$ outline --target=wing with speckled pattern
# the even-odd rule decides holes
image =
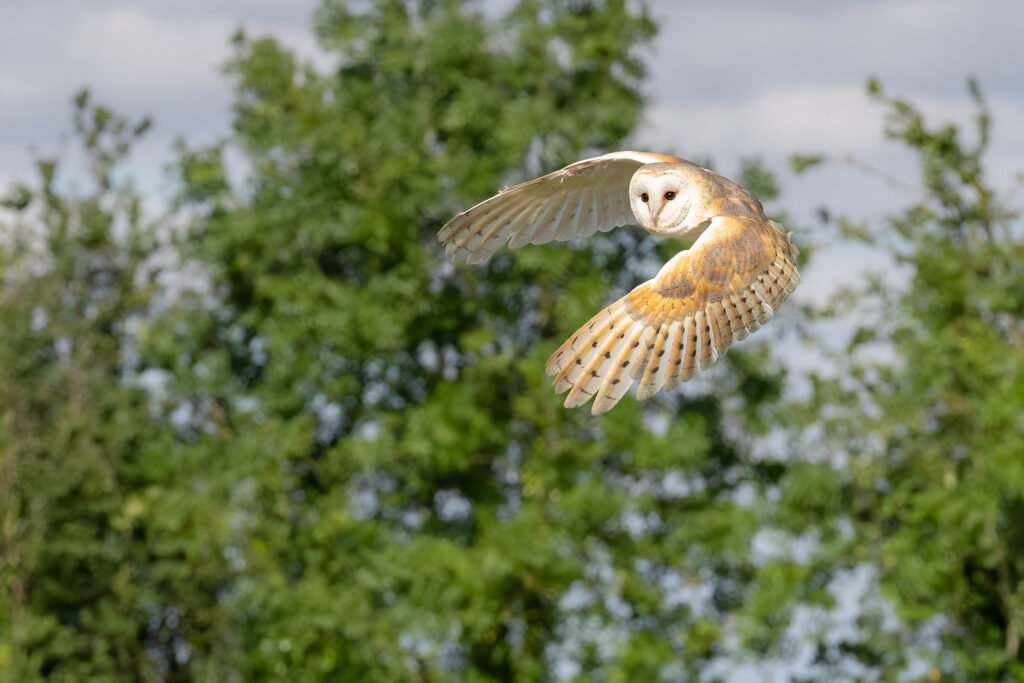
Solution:
[[[638,398],[643,399],[687,380],[722,356],[734,340],[741,340],[765,324],[801,281],[796,266],[797,249],[777,222],[742,214],[717,216],[693,246],[667,262],[654,279],[642,284],[592,318],[555,352],[546,365],[547,374],[553,376],[556,392],[568,391],[565,407],[577,407],[593,399],[592,413],[598,414],[611,410],[635,381],[639,380]]]

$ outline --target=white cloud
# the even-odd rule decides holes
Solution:
[[[6,48],[0,77],[12,89],[3,93],[3,104],[24,106],[58,97],[67,97],[69,92],[87,83],[117,93],[134,92],[141,95],[170,90],[204,91],[215,86],[215,66],[223,56],[229,25],[215,21],[192,22],[185,18],[174,21],[158,21],[138,6],[119,4],[69,8],[68,22],[53,22],[53,18],[37,13],[26,15],[20,34],[26,38],[33,36],[48,49],[30,50]]]
[[[45,151],[52,151],[57,137],[68,129],[71,95],[82,87],[91,87],[98,100],[134,118],[152,114],[157,125],[132,159],[144,185],[151,189],[159,184],[172,138],[182,134],[193,141],[204,141],[228,131],[231,90],[220,69],[231,56],[230,35],[241,25],[251,34],[272,33],[302,57],[324,62],[308,27],[315,0],[289,3],[287,11],[267,0],[251,3],[230,2],[176,4],[172,13],[167,4],[153,1],[103,0],[87,3],[66,3],[42,0],[13,7],[0,28],[0,108],[4,113],[4,126],[0,131],[0,173],[22,176],[30,171],[30,145],[40,144]]]
[[[759,155],[781,157],[799,151],[876,148],[881,144],[881,113],[865,98],[862,88],[846,85],[820,87],[801,85],[773,89],[736,100],[696,101],[684,104],[656,105],[649,110],[640,140],[655,146],[668,146],[690,154],[710,153],[715,158],[732,160],[739,156]]]
[[[655,93],[664,101],[706,96],[733,98],[743,93],[772,89],[784,84],[862,83],[867,74],[876,74],[897,88],[915,93],[942,92],[959,87],[968,75],[977,75],[994,90],[1019,94],[1019,64],[1024,62],[1024,48],[1017,34],[1024,19],[1024,4],[998,0],[903,0],[844,3],[789,1],[766,3],[724,2],[700,4],[655,0],[653,13],[661,18],[661,35],[656,46]]]

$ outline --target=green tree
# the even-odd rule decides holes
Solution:
[[[628,230],[587,242],[499,253],[486,268],[452,267],[443,257],[434,234],[450,215],[506,184],[581,158],[588,150],[617,149],[641,118],[643,69],[637,50],[654,34],[652,19],[623,0],[520,2],[503,18],[491,21],[469,2],[382,2],[367,6],[328,0],[317,13],[316,36],[338,65],[325,73],[301,63],[274,39],[239,36],[229,71],[235,86],[234,136],[214,148],[181,149],[182,207],[196,217],[188,252],[211,276],[215,302],[187,301],[151,334],[150,352],[177,377],[177,395],[208,409],[196,418],[220,427],[196,430],[195,448],[224,460],[217,489],[233,531],[227,551],[239,561],[229,597],[247,680],[477,681],[678,679],[693,674],[719,651],[724,617],[743,603],[748,580],[757,570],[747,550],[758,525],[760,492],[781,475],[781,466],[744,457],[756,435],[765,433],[783,384],[782,372],[758,344],[731,352],[714,382],[642,405],[629,400],[603,419],[564,410],[543,374],[545,357],[595,309],[652,272],[677,245],[660,244]],[[231,188],[221,159],[228,148],[243,152],[247,174],[244,189]]]
[[[969,84],[977,109],[972,141],[951,123],[932,127],[911,103],[885,94],[877,82],[871,81],[868,92],[888,109],[887,135],[918,155],[921,171],[920,198],[879,226],[838,222],[846,237],[871,246],[886,267],[866,279],[867,285],[843,293],[822,315],[860,321],[849,345],[836,354],[834,372],[813,374],[811,397],[800,413],[816,447],[841,464],[823,477],[833,494],[815,506],[821,529],[851,524],[847,542],[832,545],[819,561],[832,568],[862,563],[874,567],[885,597],[896,607],[905,629],[889,638],[876,623],[856,651],[862,660],[894,675],[913,655],[932,666],[932,675],[955,680],[1024,680],[1024,654],[1020,645],[1024,615],[1024,240],[1020,220],[996,189],[1001,184],[985,173],[984,156],[990,145],[990,112],[975,82]]]
[[[183,665],[221,647],[226,616],[216,602],[226,565],[221,554],[207,552],[221,531],[210,508],[190,495],[194,459],[177,447],[174,431],[154,410],[158,401],[139,380],[146,367],[137,346],[137,332],[159,303],[158,236],[143,214],[140,197],[118,168],[149,121],[132,122],[116,115],[83,92],[75,98],[75,139],[81,143],[88,169],[86,188],[75,190],[62,180],[57,160],[38,158],[38,181],[14,186],[2,204],[7,216],[0,229],[0,417],[0,680],[100,681],[183,680]]]

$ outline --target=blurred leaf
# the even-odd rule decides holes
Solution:
[[[825,161],[823,155],[809,154],[795,154],[790,156],[790,167],[795,174],[800,174],[820,165]]]

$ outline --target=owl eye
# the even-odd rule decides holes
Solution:
[[[669,191],[665,193],[664,198],[669,201],[673,200],[676,196],[676,193],[673,191]]]
[[[645,192],[640,195],[642,202],[646,203],[649,201],[649,197],[648,193]]]

